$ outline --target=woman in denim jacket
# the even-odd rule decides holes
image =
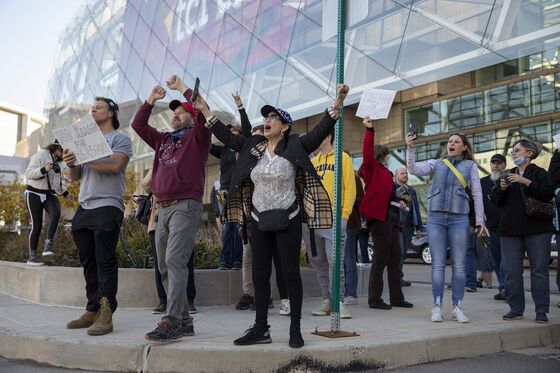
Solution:
[[[466,137],[462,134],[455,133],[449,137],[443,159],[431,159],[420,165],[415,165],[415,156],[413,145],[416,135],[409,134],[406,139],[407,149],[407,167],[410,173],[417,176],[428,176],[433,175],[433,182],[428,193],[428,215],[427,230],[432,259],[432,291],[434,299],[434,306],[431,313],[431,322],[443,322],[442,300],[444,291],[446,255],[448,246],[450,250],[452,267],[452,294],[453,310],[452,317],[459,322],[465,323],[469,321],[463,312],[462,306],[466,281],[466,255],[469,233],[469,196],[457,177],[444,161],[446,159],[457,169],[471,190],[474,201],[477,230],[479,235],[488,234],[484,222],[484,212],[481,188],[477,165],[473,158],[472,148]]]

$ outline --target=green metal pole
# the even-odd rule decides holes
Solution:
[[[343,111],[341,107],[340,115],[335,128],[335,139],[334,143],[335,153],[335,170],[334,193],[333,230],[333,240],[334,244],[333,253],[333,264],[331,306],[331,332],[340,332],[340,278],[342,249],[341,244],[341,202],[342,180],[342,155],[343,133]],[[345,22],[346,0],[338,0],[338,7],[337,44],[337,57],[336,61],[337,77],[337,84],[344,83],[344,56],[345,34]]]

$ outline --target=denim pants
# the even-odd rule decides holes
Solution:
[[[447,248],[450,247],[452,268],[452,297],[453,305],[461,307],[464,295],[466,280],[466,255],[469,237],[469,219],[467,214],[455,214],[435,212],[430,212],[427,225],[428,237],[432,259],[432,291],[434,299],[434,303],[441,306],[445,284],[445,271]]]
[[[498,289],[501,293],[504,292],[505,287],[504,280],[504,275],[501,256],[501,251],[500,238],[497,231],[489,231],[490,235],[490,251],[494,264],[494,270],[496,274],[499,284]]]
[[[523,279],[523,267],[524,255],[526,251],[529,260],[531,276],[531,293],[535,306],[535,312],[541,312],[548,313],[550,300],[549,266],[551,237],[551,233],[543,233],[539,234],[520,236],[500,236],[502,252],[502,265],[504,270],[506,294],[506,299],[513,313],[518,314],[523,314],[525,309],[525,301]]]
[[[466,252],[466,287],[474,289],[478,288],[477,287],[477,281],[476,258],[476,244],[477,239],[476,234],[470,233],[469,229],[468,242]]]
[[[357,289],[358,279],[356,259],[357,246],[357,242],[359,231],[358,229],[353,229],[349,228],[346,230],[347,236],[346,243],[344,249],[344,267],[345,289],[345,296],[357,297]]]
[[[242,238],[239,232],[239,223],[227,223],[222,226],[221,240],[222,244],[222,249],[220,261],[222,266],[229,267],[241,267],[242,263],[243,251]]]
[[[401,256],[400,265],[400,271],[401,279],[404,279],[403,267],[406,256],[408,250],[412,244],[412,236],[413,238],[415,228],[412,226],[405,226],[400,233],[399,237],[400,239]]]

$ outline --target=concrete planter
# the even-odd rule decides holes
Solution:
[[[27,300],[43,304],[83,307],[86,303],[85,294],[85,283],[82,273],[82,268],[59,267],[49,266],[32,267],[22,263],[0,261],[0,291]],[[196,304],[202,306],[236,304],[242,294],[242,276],[240,271],[224,271],[212,270],[195,270],[195,280],[197,291]],[[119,269],[119,282],[118,299],[120,307],[131,308],[148,308],[156,305],[157,299],[153,269]],[[302,268],[301,272],[303,283],[304,297],[321,297],[321,292],[316,277],[312,269]],[[367,279],[369,275],[369,269],[359,268],[358,294],[367,294]],[[275,277],[274,272],[271,277],[274,297],[278,300],[278,294],[275,283]]]

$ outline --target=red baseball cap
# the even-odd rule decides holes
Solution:
[[[169,108],[174,112],[177,107],[181,106],[194,117],[197,113],[196,109],[193,108],[190,104],[185,102],[181,102],[178,100],[173,100],[169,103]]]

